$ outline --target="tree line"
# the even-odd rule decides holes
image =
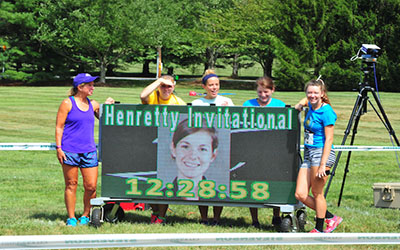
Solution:
[[[125,63],[139,63],[143,65],[142,75],[150,74],[149,64],[156,61],[157,49],[161,50],[164,67],[171,75],[176,68],[188,68],[194,65],[202,65],[206,68],[215,68],[223,64],[232,66],[232,77],[237,79],[240,69],[258,64],[262,67],[264,75],[273,77],[280,90],[301,90],[305,82],[322,75],[330,90],[354,90],[364,76],[362,69],[365,65],[363,60],[350,60],[359,50],[362,44],[376,44],[381,48],[375,72],[379,90],[398,91],[397,83],[400,79],[399,61],[400,49],[399,37],[400,31],[400,0],[296,0],[103,0],[3,0],[0,4],[0,62],[2,66],[1,78],[35,82],[52,79],[55,75],[66,79],[77,72],[99,72],[102,81]],[[374,85],[375,76],[368,76],[368,82]]]

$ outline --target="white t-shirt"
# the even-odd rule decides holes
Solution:
[[[234,106],[234,105],[231,99],[220,95],[217,95],[217,97],[213,99],[207,99],[203,97],[192,101],[192,105],[197,106],[210,106],[210,104],[214,104],[217,106]]]

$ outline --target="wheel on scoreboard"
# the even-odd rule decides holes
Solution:
[[[100,227],[102,222],[102,208],[100,207],[94,207],[92,210],[90,217],[90,225],[91,225],[97,228],[98,227]]]
[[[307,216],[306,212],[302,209],[300,210],[298,210],[296,214],[298,226],[298,230],[302,232],[306,231],[305,230],[305,226],[307,222],[306,223]]]
[[[116,223],[120,221],[124,218],[125,214],[124,211],[120,205],[116,203],[110,203],[103,206],[104,216],[104,221],[112,223]]]
[[[290,215],[287,215],[283,217],[282,220],[280,227],[280,231],[283,232],[291,232],[293,227],[292,219]]]

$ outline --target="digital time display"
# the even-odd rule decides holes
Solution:
[[[163,197],[172,198],[174,197],[184,199],[193,199],[197,197],[207,200],[212,199],[216,199],[223,200],[227,199],[236,200],[242,200],[248,198],[250,198],[256,201],[267,201],[270,197],[268,182],[256,181],[252,182],[244,181],[230,181],[229,194],[227,194],[228,187],[222,184],[217,186],[213,180],[203,180],[199,182],[197,188],[192,180],[185,179],[176,181],[176,185],[173,183],[167,183],[164,189],[162,180],[155,178],[150,178],[145,181],[150,187],[142,189],[138,178],[131,178],[126,180],[126,182],[129,186],[125,193],[128,197],[129,196]]]

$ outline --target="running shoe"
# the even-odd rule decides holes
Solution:
[[[158,217],[156,214],[151,214],[151,219],[150,223],[153,224],[154,224]]]
[[[203,225],[207,225],[208,227],[209,223],[208,221],[199,220],[201,221],[199,223]]]
[[[261,227],[260,223],[258,222],[260,221],[256,221],[252,223],[252,226],[258,229],[262,228]]]
[[[162,217],[157,217],[155,221],[154,220],[153,224],[166,224],[166,219]]]
[[[321,232],[315,228],[308,233],[323,233]]]
[[[214,221],[210,224],[213,226],[219,226],[220,225],[219,221],[213,220]]]
[[[324,233],[330,233],[334,231],[337,227],[343,220],[341,217],[335,215],[334,217],[329,219],[325,219],[325,220],[326,226],[327,224],[325,231],[324,229]]]
[[[82,216],[77,220],[79,220],[79,224],[83,226],[84,225],[88,225],[90,221],[90,219],[86,216]]]
[[[66,225],[68,226],[72,226],[73,227],[77,226],[77,219],[75,218],[69,218],[68,220],[67,218]]]

